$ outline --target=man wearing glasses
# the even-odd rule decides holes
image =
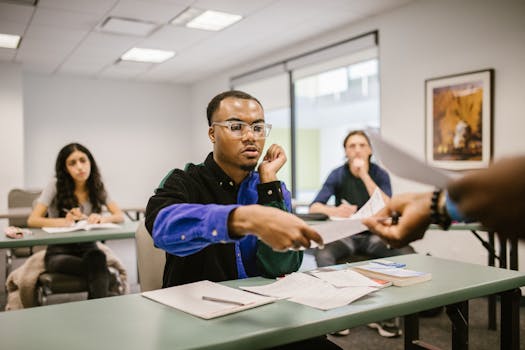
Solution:
[[[263,108],[257,99],[241,91],[227,91],[214,97],[207,107],[208,135],[214,149],[202,164],[188,164],[184,170],[174,169],[163,180],[148,203],[146,213],[146,227],[152,235],[155,245],[168,253],[163,278],[163,288],[202,280],[221,281],[257,276],[275,277],[296,271],[302,263],[302,251],[289,250],[289,248],[310,247],[310,239],[322,244],[322,238],[301,220],[287,212],[291,207],[290,193],[277,178],[277,173],[287,160],[284,151],[279,145],[271,145],[258,166],[271,125],[265,123]]]
[[[322,238],[303,221],[288,212],[291,208],[291,196],[284,184],[277,180],[277,173],[287,160],[283,148],[275,144],[269,147],[261,163],[257,166],[271,128],[270,124],[265,123],[262,105],[255,97],[240,91],[228,91],[215,96],[207,106],[208,135],[214,149],[202,164],[188,164],[184,170],[174,169],[163,180],[148,203],[146,213],[146,227],[152,235],[155,245],[167,252],[163,280],[163,288],[202,280],[221,281],[257,276],[263,276],[273,278],[296,271],[301,265],[303,253],[289,248],[309,247],[311,239],[322,245]],[[341,349],[322,336],[286,345],[278,349]]]

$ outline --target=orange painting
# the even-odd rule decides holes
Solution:
[[[429,165],[452,170],[461,170],[483,168],[489,165],[492,153],[492,135],[493,85],[494,69],[485,70],[434,78],[426,80],[426,158]]]
[[[437,88],[433,88],[433,122],[434,126],[433,145],[433,152],[434,160],[449,160],[480,161],[482,157],[483,140],[482,139],[482,110],[483,88],[482,81],[476,81],[467,83]]]

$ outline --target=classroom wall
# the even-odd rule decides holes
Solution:
[[[3,213],[7,207],[7,195],[9,190],[14,187],[22,187],[24,184],[24,171],[23,156],[24,148],[23,131],[24,125],[22,95],[22,90],[21,67],[18,65],[0,63],[0,156],[1,172],[0,181],[0,209]]]
[[[86,146],[93,154],[100,168],[106,185],[113,199],[123,206],[144,206],[161,180],[170,169],[183,166],[190,158],[189,154],[191,138],[187,131],[191,126],[188,88],[181,86],[76,78],[52,77],[34,74],[23,74],[23,87],[25,123],[25,158],[26,173],[25,185],[29,187],[41,187],[47,184],[54,172],[54,165],[59,149],[69,142],[78,142]]]
[[[192,86],[192,114],[197,115],[196,107],[201,106],[216,93],[229,87],[229,77],[372,30],[379,30],[379,47],[381,90],[381,131],[383,135],[409,152],[423,159],[425,138],[424,99],[424,79],[488,68],[495,68],[494,143],[494,157],[499,158],[506,155],[525,152],[525,139],[522,135],[525,128],[525,100],[522,86],[525,79],[525,20],[525,2],[518,0],[493,1],[489,0],[426,0],[417,1],[388,13],[373,17],[260,58],[253,59],[247,64],[201,82]],[[467,233],[464,238],[454,253],[440,236],[432,234],[418,246],[419,250],[440,256],[485,262],[479,260],[484,253],[478,242]],[[394,193],[428,189],[426,186],[394,177],[393,181]],[[194,157],[201,157],[204,144],[202,134],[202,122],[194,122]]]

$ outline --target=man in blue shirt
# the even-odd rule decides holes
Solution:
[[[213,98],[207,107],[208,135],[214,149],[202,164],[188,164],[184,170],[174,169],[163,180],[148,203],[146,211],[146,227],[152,235],[155,245],[167,252],[163,280],[163,288],[203,280],[220,281],[257,276],[275,277],[296,271],[302,263],[302,252],[288,250],[288,248],[310,247],[310,239],[322,244],[322,239],[316,232],[301,220],[287,212],[291,207],[290,194],[283,183],[277,180],[277,173],[287,160],[284,150],[276,144],[270,146],[258,168],[254,171],[261,156],[271,125],[265,123],[263,108],[254,97],[239,91],[227,91]]]
[[[388,173],[380,167],[370,161],[372,152],[368,136],[361,129],[349,133],[344,140],[343,144],[348,161],[343,165],[337,168],[330,173],[322,188],[310,206],[310,213],[322,213],[334,217],[349,217],[365,204],[376,189],[380,190],[385,202],[388,202],[392,192]],[[412,253],[415,251],[408,245],[399,249],[391,249],[378,237],[366,231],[328,244],[325,249],[316,251],[315,255],[318,267],[333,265],[345,258],[358,254],[376,258]],[[326,205],[331,196],[335,196],[335,206]]]

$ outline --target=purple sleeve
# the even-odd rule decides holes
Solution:
[[[173,255],[182,256],[191,255],[203,249],[211,244],[232,242],[236,240],[229,237],[228,230],[228,218],[232,210],[240,205],[197,204],[173,204],[162,209],[157,216],[154,223],[152,235],[155,245]]]

